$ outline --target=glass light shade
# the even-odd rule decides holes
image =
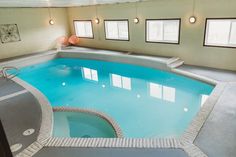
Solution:
[[[94,20],[96,24],[100,24],[98,23],[100,22],[98,18],[97,18]]]
[[[192,25],[193,24],[196,22],[196,17],[195,16],[191,16],[189,19],[189,21]]]
[[[54,20],[52,19],[50,19],[49,22],[50,25],[54,25]]]
[[[136,17],[135,19],[134,17],[134,22],[135,24],[139,23],[139,19]]]

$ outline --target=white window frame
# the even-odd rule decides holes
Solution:
[[[236,44],[232,44],[231,45],[230,40],[232,36],[231,32],[232,30],[232,23],[236,23],[236,18],[206,18],[205,26],[204,41],[204,46],[215,47],[231,48],[236,48]],[[229,21],[231,22],[230,27],[228,38],[228,43],[226,44],[210,43],[208,43],[207,39],[208,41],[209,25],[209,21],[215,21],[213,22],[220,21]]]
[[[176,18],[172,19],[146,19],[145,26],[145,41],[148,43],[157,43],[172,44],[180,44],[180,37],[181,23],[181,19],[179,18]],[[164,30],[165,30],[163,26],[163,39],[161,40],[149,40],[149,33],[148,22],[150,21],[162,21],[164,25],[165,20],[166,21],[177,21],[179,25],[178,26],[178,37],[176,41],[172,40],[164,40]]]
[[[129,20],[127,19],[117,19],[115,20],[104,20],[104,25],[105,35],[105,39],[108,40],[112,40],[125,41],[129,41],[130,40],[129,33]],[[111,38],[107,37],[107,33],[108,35],[107,30],[108,28],[106,26],[106,22],[127,22],[127,26],[128,34],[127,38],[123,38],[119,37],[119,32],[118,34],[118,38]],[[118,33],[119,31],[118,25],[117,24]]]
[[[73,23],[76,36],[80,38],[85,38],[94,39],[94,35],[93,28],[92,20],[74,20]],[[91,27],[92,34],[91,36],[87,35],[89,36],[80,36],[78,33],[77,27],[76,26],[76,22],[89,22]]]

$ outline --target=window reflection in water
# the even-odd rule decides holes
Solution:
[[[90,68],[82,67],[82,74],[83,78],[89,80],[98,81],[98,75],[97,70],[91,69]]]
[[[176,91],[175,88],[170,87],[154,83],[149,82],[151,83],[149,83],[149,88],[150,96],[160,99],[171,102],[175,102],[175,95]]]
[[[109,75],[111,76],[111,78],[112,86],[125,89],[130,90],[131,90],[131,78],[125,77],[120,75],[114,74]]]

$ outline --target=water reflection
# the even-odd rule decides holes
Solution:
[[[171,87],[166,86],[155,83],[150,82],[149,84],[149,88],[150,96],[160,99],[171,102],[175,102],[175,97],[176,89]]]
[[[209,95],[202,94],[201,97],[201,107],[202,107],[209,96]]]
[[[130,90],[131,90],[131,78],[122,76],[120,75],[114,74],[109,75],[111,76],[111,78],[112,86],[125,89]]]
[[[98,81],[98,75],[97,70],[91,69],[90,68],[82,67],[82,74],[83,78],[89,80]]]

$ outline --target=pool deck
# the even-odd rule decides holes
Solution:
[[[210,157],[236,157],[236,122],[235,124],[236,117],[236,73],[232,71],[219,70],[210,68],[206,68],[193,66],[184,65],[179,68],[180,69],[191,72],[196,74],[205,76],[223,82],[227,82],[226,86],[223,93],[218,101],[215,105],[213,110],[203,126],[194,143],[196,145],[205,153]]]
[[[39,132],[41,124],[42,114],[40,105],[33,95],[22,87],[10,80],[7,80],[0,78],[0,92],[1,90],[0,99],[0,117],[4,127],[8,140],[9,144],[12,145],[19,143],[22,144],[22,149],[13,153],[13,155],[16,155],[20,151],[26,148],[38,138]],[[32,135],[28,136],[23,136],[23,132],[28,129],[29,129],[31,128],[35,129],[35,131]]]
[[[197,146],[209,157],[236,157],[236,122],[235,124],[236,116],[236,72],[187,65],[183,65],[177,69],[210,78],[221,82],[225,82],[226,84],[225,88],[221,96],[215,105],[213,109],[200,131],[194,143]],[[15,82],[10,80],[0,79],[0,117],[2,120],[10,145],[17,143],[22,143],[23,147],[20,151],[27,147],[36,140],[39,134],[42,120],[42,112],[38,100],[29,92]],[[140,148],[67,148],[59,147],[61,148],[47,146],[43,148],[33,156],[40,157],[61,157],[68,156],[72,157],[80,155],[82,157],[103,157],[108,156],[112,157],[125,156],[133,156],[137,157],[141,156],[150,157],[154,156],[171,157],[184,157],[188,156],[182,149],[178,148],[174,149],[160,148],[156,149]],[[23,131],[30,128],[35,128],[35,133],[29,136],[22,136]],[[158,58],[161,60],[166,60],[166,58]],[[14,153],[15,156],[19,151]]]

